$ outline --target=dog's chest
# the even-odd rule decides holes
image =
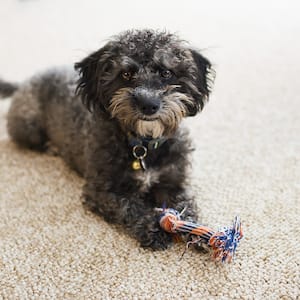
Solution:
[[[160,172],[159,172],[156,170],[150,169],[148,169],[144,171],[142,170],[136,171],[133,176],[134,178],[137,182],[137,186],[139,187],[139,191],[142,192],[148,192],[151,187],[155,184],[159,183]]]

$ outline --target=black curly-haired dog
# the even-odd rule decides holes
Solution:
[[[165,205],[181,211],[185,208],[184,219],[196,219],[197,215],[194,200],[189,191],[186,174],[189,163],[188,153],[192,150],[186,130],[182,129],[181,122],[183,118],[196,115],[203,107],[208,98],[212,71],[210,62],[199,53],[191,48],[173,34],[148,30],[132,30],[123,33],[115,37],[99,50],[93,53],[75,65],[76,72],[72,70],[54,70],[35,76],[29,81],[19,86],[0,81],[0,93],[7,96],[14,93],[11,107],[8,114],[8,133],[20,145],[39,150],[55,147],[59,155],[85,178],[86,182],[83,191],[85,203],[91,210],[99,214],[107,221],[123,225],[145,247],[156,249],[165,249],[171,241],[170,235],[160,230],[156,208]]]

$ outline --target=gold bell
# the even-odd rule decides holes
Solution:
[[[141,169],[141,165],[139,160],[137,159],[133,161],[132,164],[132,169],[136,171]]]

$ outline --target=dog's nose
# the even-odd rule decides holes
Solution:
[[[141,112],[145,115],[150,115],[154,114],[159,110],[160,106],[160,101],[157,96],[154,95],[150,92],[145,89],[137,89],[134,94],[135,99],[138,107]]]
[[[156,113],[159,109],[160,105],[159,106],[159,101],[155,99],[140,99],[138,102],[139,109],[140,109],[143,114],[147,115],[151,115]]]

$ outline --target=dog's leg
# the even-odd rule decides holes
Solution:
[[[87,183],[84,188],[84,197],[85,201],[84,204],[92,211],[102,216],[106,221],[118,224],[120,224],[125,227],[129,234],[138,240],[142,247],[147,247],[155,250],[166,249],[172,241],[171,236],[160,228],[158,220],[158,215],[154,208],[148,204],[140,195],[136,194],[127,195],[122,197],[116,193],[106,192],[108,191],[99,190],[99,185],[94,182],[93,184]]]
[[[159,224],[159,215],[153,208],[139,217],[136,222],[132,223],[130,229],[134,235],[140,242],[142,247],[149,247],[155,250],[165,249],[172,244],[172,236],[168,233],[163,230],[162,229]]]
[[[176,189],[172,189],[172,190],[160,187],[156,189],[154,194],[156,199],[157,203],[161,203],[163,198],[166,208],[173,208],[178,211],[181,215],[181,219],[187,221],[194,223],[199,223],[199,214],[195,200],[193,195],[189,192],[183,189],[182,190]],[[193,236],[188,233],[181,233],[180,235],[183,240],[187,242],[192,240]],[[194,245],[199,251],[203,251],[204,249],[200,243]]]
[[[162,203],[168,208],[173,208],[182,213],[182,218],[187,221],[196,222],[198,221],[198,211],[194,196],[191,192],[189,192],[184,189],[176,188],[176,185],[173,189],[157,185],[153,190],[153,196],[158,206]]]

